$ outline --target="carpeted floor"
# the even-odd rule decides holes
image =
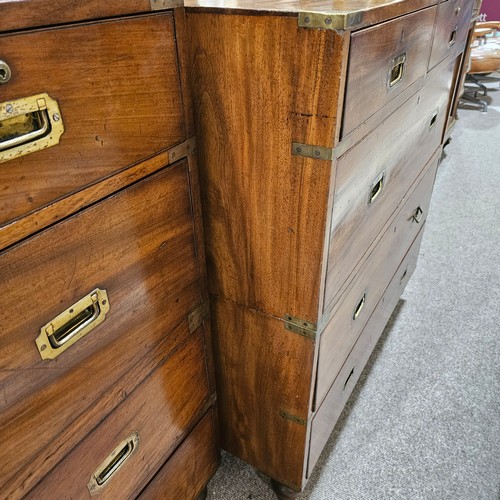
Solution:
[[[400,302],[320,459],[314,473],[300,499],[331,500],[417,499],[434,500],[500,500],[500,90],[491,90],[488,114],[475,110],[460,110],[458,123],[439,169],[417,268]],[[227,454],[223,454],[222,466],[209,485],[209,498],[218,500],[275,499],[266,478],[249,466]]]

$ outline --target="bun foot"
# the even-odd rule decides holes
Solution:
[[[279,482],[271,479],[271,484],[272,488],[276,495],[280,500],[292,500],[296,499],[299,494],[300,493]]]

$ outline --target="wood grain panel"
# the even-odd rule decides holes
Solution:
[[[337,162],[333,212],[330,231],[330,242],[324,304],[324,313],[328,314],[339,295],[351,279],[353,270],[365,255],[368,248],[393,213],[407,191],[440,144],[446,119],[452,76],[452,68],[439,66],[439,70],[430,74],[422,90],[410,99],[361,142],[346,153]],[[380,194],[370,205],[369,200],[373,185],[384,174],[383,186]]]
[[[46,92],[59,103],[65,130],[58,145],[3,163],[0,167],[0,226],[36,210],[165,149],[186,140],[172,14],[168,13],[76,26],[0,36],[1,56],[12,68],[12,79],[2,87],[1,102]]]
[[[87,0],[83,2],[79,0],[65,0],[61,2],[57,0],[49,2],[45,0],[0,0],[0,18],[2,19],[1,30],[7,31],[79,21],[145,12],[151,11],[150,0],[122,0],[118,2],[103,2],[99,0]]]
[[[342,136],[347,135],[360,124],[397,96],[426,73],[428,59],[431,47],[436,7],[432,7],[380,25],[353,33],[351,43],[342,130]],[[394,59],[404,54],[406,58],[401,79],[391,87],[389,83],[391,79],[391,69],[394,65]]]
[[[56,438],[50,441],[28,462],[17,471],[2,488],[2,492],[6,498],[13,499],[21,498],[44,478],[81,440],[95,428],[96,422],[100,422],[110,413],[131,393],[140,385],[145,378],[161,365],[169,354],[186,339],[189,334],[188,320],[186,319],[154,345],[152,349],[113,384],[103,392],[95,403],[78,416],[77,420],[69,422],[68,426],[60,430]],[[206,324],[201,328],[205,330]]]
[[[204,11],[233,12],[242,11],[261,14],[276,13],[289,14],[303,12],[307,12],[345,16],[345,14],[356,13],[355,19],[351,19],[350,28],[357,29],[388,20],[438,3],[438,0],[338,0],[334,2],[322,0],[190,0],[185,0],[185,7],[196,11]]]
[[[383,235],[381,240],[368,257],[332,313],[332,319],[321,335],[317,374],[315,407],[320,405],[341,368],[344,361],[379,301],[393,275],[426,219],[437,167],[437,158],[430,163],[412,188],[411,193],[405,196],[405,203]],[[412,216],[418,207],[422,212],[418,223]],[[355,310],[363,299],[363,306],[358,316],[354,318]]]
[[[215,473],[218,462],[218,452],[216,447],[213,410],[210,410],[202,420],[186,439],[175,453],[157,474],[140,495],[141,500],[166,500],[195,499],[205,487],[211,476]]]
[[[32,499],[49,498],[91,498],[87,485],[93,473],[106,459],[115,448],[134,431],[139,433],[140,441],[136,450],[110,478],[99,493],[99,498],[111,499],[136,497],[187,433],[190,427],[198,418],[204,404],[209,399],[208,382],[205,364],[201,362],[204,357],[204,344],[203,337],[200,331],[197,336],[192,336],[163,364],[70,453],[27,497]]]
[[[315,341],[284,329],[284,322],[220,298],[212,298],[213,327],[215,332],[214,345],[222,447],[259,469],[270,477],[301,490],[307,426],[315,350]],[[302,424],[282,416],[282,412],[300,419]]]
[[[433,68],[439,63],[452,54],[454,57],[464,50],[466,44],[473,4],[473,3],[467,0],[448,0],[450,1],[440,3],[438,9],[435,31],[432,46],[432,50],[429,62],[429,69]]]
[[[191,38],[193,88],[197,127],[209,279],[211,292],[259,310],[264,309],[279,317],[287,313],[314,321],[317,316],[323,246],[326,221],[331,162],[291,156],[292,141],[330,147],[337,129],[341,70],[345,56],[345,39],[331,31],[298,29],[295,19],[286,17],[214,15],[188,13]],[[314,53],[314,64],[292,55]]]
[[[369,322],[361,334],[339,373],[337,378],[312,422],[309,458],[308,463],[308,475],[310,475],[349,397],[385,327],[401,295],[415,268],[424,228],[422,228],[395,274],[370,318]]]
[[[5,252],[0,259],[0,277],[3,287],[0,311],[2,350],[2,363],[0,371],[1,407],[0,433],[7,437],[0,452],[0,460],[3,464],[0,485],[32,456],[45,446],[80,413],[102,395],[108,387],[180,322],[201,302],[199,278],[195,249],[187,163],[183,161],[123,191]],[[96,287],[107,290],[111,308],[104,322],[56,359],[42,361],[34,342],[42,326]],[[40,435],[35,421],[50,421],[51,425]],[[110,359],[119,359],[120,363],[110,363]],[[54,403],[59,410],[53,413]],[[85,397],[74,397],[83,392]]]

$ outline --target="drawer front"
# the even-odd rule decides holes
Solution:
[[[308,475],[309,477],[349,397],[385,327],[409,279],[415,268],[423,232],[423,227],[392,279],[383,296],[377,305],[367,324],[349,355],[312,422],[308,466]]]
[[[427,166],[424,173],[403,207],[387,230],[382,238],[358,272],[333,313],[333,318],[321,336],[317,375],[315,407],[320,405],[338,374],[347,356],[380,299],[394,273],[420,229],[426,217],[437,167],[437,158]]]
[[[27,498],[88,498],[99,493],[99,498],[133,498],[140,492],[184,437],[192,424],[197,420],[209,396],[208,381],[204,358],[204,338],[200,333],[191,337],[155,372],[129,396],[59,464],[53,470],[39,485],[30,492]]]
[[[472,12],[473,3],[467,0],[448,0],[439,4],[433,41],[431,55],[429,63],[429,69],[433,68],[439,63],[452,54],[456,55],[462,51],[466,43]]]
[[[12,75],[8,83],[2,85],[2,101],[4,109],[10,102],[45,93],[58,104],[60,115],[57,124],[63,123],[65,129],[58,144],[36,152],[0,163],[0,225],[34,211],[158,152],[185,140],[180,88],[172,14],[166,13],[105,22],[0,36],[0,59],[9,65]],[[22,139],[24,130],[13,127],[12,134]]]
[[[0,433],[9,437],[0,451],[0,463],[5,464],[0,475],[0,483],[52,439],[73,419],[102,395],[110,385],[122,376],[191,312],[201,302],[199,275],[195,250],[187,161],[182,161],[122,191],[5,252],[0,257],[0,277],[3,292],[0,299],[0,339],[2,343],[0,381],[2,387]],[[80,313],[78,301],[94,289],[106,290],[109,309],[104,320],[54,359],[41,359],[45,351],[35,341],[45,325],[55,325],[54,337],[62,343],[73,333],[71,320],[59,329],[55,319],[64,311]],[[51,425],[39,436],[37,421],[50,421]],[[16,452],[8,445],[17,446]]]
[[[323,313],[330,311],[353,270],[361,261],[367,250],[377,237],[422,169],[440,144],[446,119],[452,76],[452,66],[446,71],[435,71],[421,91],[410,99],[359,144],[340,157],[337,163],[332,216]]]
[[[196,499],[217,469],[218,463],[218,456],[215,433],[215,421],[212,409],[208,413],[186,439],[175,453],[157,474],[140,496],[141,500],[165,500]]]
[[[353,33],[351,39],[342,130],[342,136],[345,137],[359,125],[397,96],[426,73],[431,44],[436,7],[431,7],[373,27]]]

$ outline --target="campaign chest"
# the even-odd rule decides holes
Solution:
[[[42,2],[28,0],[0,3],[0,308],[0,434],[2,438],[0,481],[3,498],[134,498],[197,498],[217,467],[215,396],[196,155],[196,147],[183,63],[185,48],[184,11],[167,2],[128,1],[113,5],[103,2]]]
[[[264,472],[274,480],[277,493],[286,499],[303,488],[345,404],[416,265],[436,171],[444,139],[452,123],[457,76],[463,69],[463,55],[470,26],[472,4],[469,0],[369,1],[321,2],[298,1],[217,2],[209,0],[193,0],[186,3],[191,45],[190,67],[201,170],[202,199],[214,339],[222,447]]]

